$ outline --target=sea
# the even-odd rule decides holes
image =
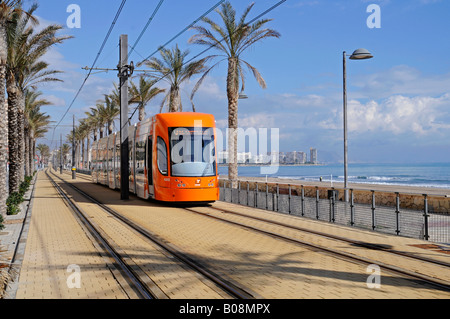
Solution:
[[[450,189],[450,163],[438,163],[384,164],[353,163],[348,165],[348,183],[395,185],[423,187],[428,187]],[[275,174],[267,175],[262,175],[260,166],[238,166],[238,172],[239,176],[254,177],[261,177],[302,180],[307,181],[340,182],[344,181],[344,164],[324,164],[322,165],[315,165],[279,166]],[[219,166],[219,175],[228,175],[228,166]]]

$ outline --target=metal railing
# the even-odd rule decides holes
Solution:
[[[449,212],[444,213],[430,212],[428,204],[429,196],[425,194],[418,194],[414,195],[421,208],[405,208],[401,200],[401,194],[397,192],[349,189],[349,201],[345,202],[342,195],[343,191],[330,187],[309,186],[239,180],[237,188],[231,188],[230,180],[220,180],[220,200],[262,209],[354,227],[362,228],[384,233],[444,243],[450,243],[450,216]],[[384,197],[390,197],[390,203],[386,204]],[[362,201],[361,193],[365,193]]]

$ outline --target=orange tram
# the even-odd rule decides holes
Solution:
[[[208,114],[184,112],[158,114],[129,127],[128,135],[129,151],[129,191],[144,199],[150,198],[161,201],[190,203],[197,202],[203,203],[216,201],[219,197],[216,148],[216,135],[215,120],[213,115]],[[91,174],[93,182],[105,185],[112,189],[120,189],[120,133],[114,133],[93,143],[91,150]]]

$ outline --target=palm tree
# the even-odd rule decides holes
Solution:
[[[137,87],[132,81],[130,88],[130,103],[138,103],[139,111],[139,121],[144,120],[145,116],[145,106],[157,95],[166,91],[153,86],[158,80],[146,80],[144,76],[141,76],[139,80],[139,84]]]
[[[48,145],[44,144],[38,144],[35,149],[39,151],[42,163],[46,163],[46,159],[50,156],[50,150]]]
[[[98,109],[96,108],[91,107],[90,110],[90,112],[85,112],[85,113],[87,116],[87,120],[92,131],[94,140],[95,142],[98,138],[98,132],[99,128],[104,124],[100,123],[102,121],[101,120],[98,114]],[[103,136],[99,137],[102,138],[102,137]]]
[[[7,179],[7,169],[8,149],[7,145],[8,129],[8,106],[5,93],[6,89],[6,72],[8,51],[7,32],[7,25],[11,20],[13,15],[21,11],[20,5],[21,1],[19,0],[2,0],[0,3],[0,215],[6,215],[6,200],[8,195],[6,179]]]
[[[211,57],[207,57],[197,61],[190,62],[185,65],[184,60],[189,53],[188,49],[183,52],[177,46],[171,50],[163,48],[159,50],[163,60],[154,57],[145,63],[152,71],[151,78],[155,79],[162,78],[170,85],[170,88],[162,102],[160,112],[161,112],[164,105],[169,100],[169,112],[182,112],[182,107],[180,93],[180,86],[183,82],[187,81],[194,75],[204,72],[206,69],[205,63]],[[192,104],[194,112],[195,110],[194,105]]]
[[[72,129],[66,136],[66,141],[70,141],[71,144],[73,140],[75,143],[76,144],[71,146],[75,149],[75,157],[72,157],[72,161],[71,163],[72,167],[76,167],[79,168],[77,158],[77,152],[79,144],[80,144],[78,138],[79,136],[78,131],[78,127],[75,127],[73,131]],[[58,159],[60,158],[59,156]],[[74,131],[75,129],[75,133]]]
[[[40,107],[52,104],[48,101],[40,98],[42,92],[25,89],[25,107],[26,129],[29,133],[25,137],[25,143],[28,147],[25,158],[28,175],[31,175],[34,171],[34,157],[36,154],[36,139],[42,137],[48,130],[48,126],[50,123],[50,116],[40,111]]]
[[[110,97],[112,96],[104,94],[104,100],[99,100],[97,104],[97,111],[96,113],[99,119],[100,127],[100,138],[104,137],[103,136],[103,125],[106,125],[108,135],[112,134],[113,130],[113,123],[114,121],[120,113],[120,108],[118,104],[116,104],[115,100]]]
[[[120,106],[113,101],[108,95],[105,95],[104,104],[105,106],[103,110],[103,114],[102,116],[104,119],[107,126],[108,131],[108,135],[112,134],[113,130],[113,123],[116,118],[120,115]]]
[[[60,71],[47,70],[49,64],[39,60],[48,50],[52,45],[60,43],[71,37],[67,36],[63,36],[57,37],[56,34],[63,26],[51,25],[38,32],[30,25],[31,15],[38,6],[34,4],[27,15],[20,13],[13,15],[12,23],[8,24],[7,33],[8,46],[7,83],[8,100],[9,108],[8,113],[9,160],[11,164],[10,171],[10,191],[16,191],[21,180],[23,180],[24,148],[24,113],[25,109],[24,92],[26,88],[30,87],[34,88],[39,82],[60,81],[52,76]]]
[[[63,167],[67,162],[67,157],[71,149],[71,147],[67,144],[64,143],[61,148],[63,160]]]
[[[236,13],[228,0],[221,5],[221,9],[215,10],[220,16],[223,27],[206,17],[201,20],[208,25],[210,29],[200,26],[193,27],[198,33],[191,37],[188,42],[192,43],[212,47],[224,54],[210,57],[225,56],[225,58],[216,63],[204,73],[194,88],[193,93],[197,90],[199,86],[208,73],[223,60],[228,59],[227,87],[228,107],[228,118],[229,134],[228,138],[229,170],[229,179],[232,181],[233,187],[237,187],[237,160],[236,162],[237,146],[238,110],[239,83],[241,79],[241,91],[243,91],[245,85],[244,76],[244,67],[248,68],[252,73],[261,87],[266,89],[266,83],[257,69],[241,58],[241,56],[247,49],[252,47],[257,43],[265,39],[272,37],[278,38],[281,35],[276,31],[264,27],[272,19],[262,19],[255,22],[251,25],[245,22],[246,18],[254,4],[249,5],[244,12],[239,20],[236,19]]]
[[[80,135],[82,139],[81,143],[82,151],[82,168],[86,170],[88,159],[87,161],[88,152],[90,145],[90,139],[91,127],[89,122],[88,119],[83,119],[79,121],[79,125],[78,128],[80,131]],[[85,138],[86,140],[86,149],[85,146]]]

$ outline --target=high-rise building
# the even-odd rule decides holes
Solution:
[[[317,164],[318,162],[317,151],[318,150],[314,148],[310,148],[310,162],[314,164]]]
[[[305,164],[307,160],[306,158],[306,154],[307,153],[299,151],[301,152],[298,152],[297,157],[297,163],[300,164]]]

